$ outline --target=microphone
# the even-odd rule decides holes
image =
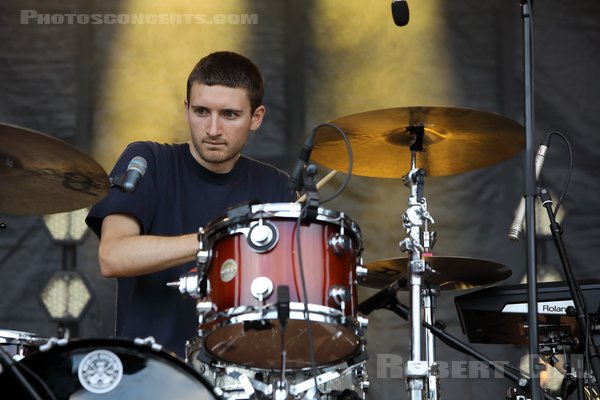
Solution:
[[[147,162],[142,156],[135,156],[129,163],[125,173],[115,178],[110,178],[110,183],[111,187],[117,186],[122,192],[132,193],[136,190],[147,168]]]
[[[514,219],[509,229],[508,238],[514,241],[518,241],[522,231],[526,208],[524,196],[522,198],[516,210]],[[535,172],[536,182],[539,177],[545,160],[545,156],[550,143],[550,134],[543,141],[539,147],[535,159]]]
[[[306,164],[307,164],[313,149],[314,141],[314,132],[306,139],[302,148],[295,166],[292,173],[289,184],[290,188],[296,191],[300,191],[304,188],[303,176],[303,172]]]
[[[408,4],[405,0],[393,0],[391,4],[392,14],[394,22],[397,26],[404,26],[408,24],[410,15],[409,11]]]
[[[289,286],[285,285],[281,285],[277,287],[277,303],[276,305],[278,317],[282,332],[285,328],[290,314],[290,295]]]

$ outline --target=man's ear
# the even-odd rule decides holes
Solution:
[[[253,131],[257,130],[260,126],[263,120],[266,111],[265,107],[261,104],[254,112],[252,117],[251,122],[250,130]]]

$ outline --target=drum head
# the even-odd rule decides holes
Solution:
[[[23,377],[31,384],[42,398],[50,398],[48,391],[58,400],[76,399],[80,400],[97,399],[107,400],[140,399],[163,399],[194,400],[217,399],[210,384],[192,368],[175,357],[163,351],[152,350],[146,345],[137,345],[130,341],[117,339],[85,339],[87,340],[72,341],[63,346],[56,345],[46,351],[40,351],[16,364]],[[18,399],[29,398],[11,373],[6,371],[0,375],[0,392],[3,398]]]

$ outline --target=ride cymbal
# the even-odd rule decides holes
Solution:
[[[426,169],[428,176],[442,176],[461,173],[489,166],[513,157],[524,148],[524,128],[519,124],[505,117],[492,113],[462,108],[436,107],[408,107],[377,110],[350,115],[329,121],[343,130],[347,135],[351,145],[354,159],[352,174],[362,176],[388,178],[398,178],[404,176],[411,168],[411,145],[421,146],[422,151],[416,151],[417,167]],[[337,171],[346,171],[348,167],[346,146],[340,134],[332,127],[324,126],[317,129],[311,158],[317,163]]]
[[[7,124],[0,124],[0,192],[0,214],[41,215],[69,211],[84,208],[102,199],[108,191],[109,183],[107,174],[97,162],[75,147],[58,139],[32,130]]]
[[[492,284],[508,278],[511,274],[511,270],[502,264],[485,260],[460,257],[443,257],[431,256],[423,258],[432,269],[423,274],[423,283],[438,286],[442,290],[450,290],[467,289]],[[362,286],[380,289],[385,287],[397,280],[408,277],[408,258],[390,258],[366,264],[367,275],[358,278],[358,284]]]

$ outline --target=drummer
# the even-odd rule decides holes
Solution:
[[[163,144],[147,141],[130,143],[119,158],[110,175],[114,177],[124,174],[131,160],[139,155],[147,161],[147,169],[134,193],[126,193],[116,188],[111,189],[106,197],[91,209],[86,222],[100,239],[98,255],[102,276],[117,279],[116,336],[131,338],[151,336],[168,350],[184,356],[185,341],[196,335],[198,320],[193,299],[183,297],[178,291],[166,286],[167,282],[177,281],[180,275],[193,267],[198,246],[197,232],[199,228],[224,215],[229,207],[245,202],[265,203],[294,201],[297,195],[288,188],[289,176],[283,171],[240,154],[251,133],[259,128],[265,114],[263,81],[260,72],[254,63],[242,55],[224,51],[210,54],[199,61],[189,75],[184,109],[190,130],[190,140],[186,143]]]

